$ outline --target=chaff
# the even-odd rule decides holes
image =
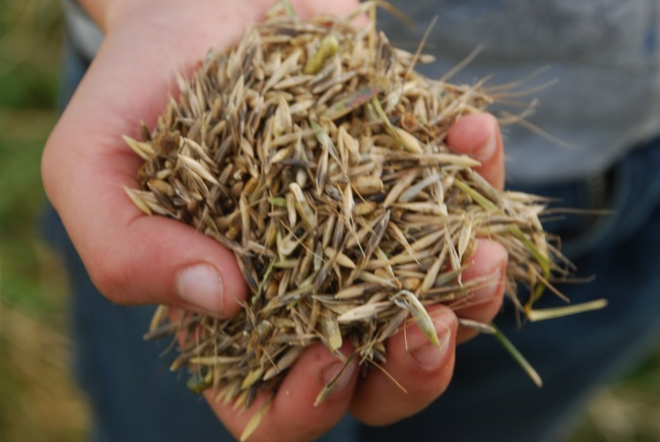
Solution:
[[[220,399],[237,407],[250,405],[258,392],[275,390],[304,348],[319,340],[337,354],[343,342],[350,342],[358,350],[357,360],[376,366],[384,359],[384,340],[401,329],[408,311],[435,346],[439,342],[425,305],[461,299],[470,286],[460,280],[475,249],[477,235],[488,235],[510,251],[505,285],[515,305],[525,311],[514,290],[519,283],[527,286],[532,296],[526,303],[533,319],[541,319],[541,312],[530,309],[551,274],[565,276],[555,262],[566,263],[555,248],[548,245],[538,217],[546,202],[536,197],[496,190],[472,170],[480,162],[451,151],[444,142],[449,127],[464,114],[483,109],[493,101],[478,84],[455,85],[426,78],[411,69],[427,57],[394,49],[373,22],[359,29],[346,19],[327,16],[304,22],[283,6],[272,10],[266,21],[247,31],[237,46],[229,51],[210,53],[189,81],[182,80],[179,101],[171,100],[152,133],[138,141],[125,137],[126,144],[145,161],[137,176],[142,190],[126,189],[128,195],[144,213],[166,216],[189,224],[233,250],[251,291],[244,311],[226,320],[199,313],[186,313],[185,331],[174,366],[190,365],[195,373],[190,384],[197,392],[215,385]],[[162,308],[153,322],[150,336],[181,333],[182,327],[169,327]],[[496,335],[508,348],[509,344],[494,327],[464,320],[463,324]],[[244,439],[254,430],[271,402],[266,401],[243,434]],[[330,384],[319,394],[318,403],[333,389]],[[521,362],[539,384],[540,380],[525,362]],[[373,12],[376,2],[359,7]]]

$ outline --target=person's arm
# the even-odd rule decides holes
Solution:
[[[79,87],[48,140],[42,159],[43,179],[47,194],[60,216],[95,285],[108,299],[121,304],[163,304],[227,316],[237,313],[248,292],[232,253],[186,224],[165,218],[145,216],[126,196],[121,185],[137,187],[136,174],[141,161],[122,141],[121,134],[138,137],[138,121],[143,120],[152,127],[173,89],[176,72],[189,72],[211,47],[224,48],[234,44],[247,26],[261,19],[271,2],[263,0],[228,1],[206,0],[81,0],[81,4],[105,31],[105,39]],[[334,426],[348,410],[368,424],[388,424],[421,410],[442,393],[451,379],[456,342],[466,339],[470,333],[457,330],[457,317],[448,307],[436,306],[432,312],[443,347],[438,351],[415,326],[387,341],[388,360],[383,368],[407,388],[406,395],[381,372],[375,369],[358,382],[357,370],[352,365],[330,398],[315,408],[312,403],[328,378],[339,368],[337,359],[320,343],[307,349],[288,374],[255,436],[272,440],[310,440]],[[476,114],[462,119],[450,130],[449,143],[458,151],[475,154],[484,164],[480,172],[498,187],[503,183],[502,148],[497,121],[488,114]],[[461,312],[463,316],[488,322],[501,305],[503,269],[507,256],[501,246],[482,239],[465,279],[490,274],[493,280],[474,295],[474,306]],[[206,396],[213,410],[234,435],[239,435],[264,398],[246,412],[236,412]],[[318,12],[347,13],[358,5],[354,0],[332,1],[291,1],[302,17]]]

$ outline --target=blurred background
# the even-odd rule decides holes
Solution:
[[[55,109],[62,30],[60,4],[55,0],[0,0],[0,441],[84,441],[89,418],[82,396],[75,388],[69,373],[69,346],[66,317],[66,277],[56,257],[38,238],[37,221],[45,198],[40,179],[40,158],[42,147],[57,118]]]
[[[83,395],[77,389],[70,373],[70,344],[67,334],[67,288],[66,275],[55,254],[39,240],[37,223],[45,198],[40,179],[40,157],[42,148],[57,119],[56,103],[62,31],[61,10],[57,0],[0,0],[0,441],[9,442],[39,441],[85,441],[90,418]],[[583,416],[576,416],[578,425],[570,441],[660,441],[660,352],[614,385],[602,390],[593,400]]]

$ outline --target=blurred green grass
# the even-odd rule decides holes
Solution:
[[[0,300],[42,315],[50,310],[51,300],[33,278],[40,273],[39,247],[33,243],[35,232],[35,221],[44,198],[41,188],[39,165],[41,151],[46,137],[56,120],[54,106],[57,90],[58,72],[55,68],[59,61],[61,27],[59,4],[55,1],[40,0],[24,1],[4,1],[0,11],[0,155],[0,255],[3,259],[0,269]]]
[[[0,441],[83,441],[88,428],[89,416],[82,397],[73,385],[69,369],[70,349],[66,334],[66,281],[57,259],[37,238],[37,220],[45,199],[40,178],[40,158],[44,143],[57,118],[55,107],[57,93],[62,34],[61,8],[56,0],[1,0],[0,5]]]
[[[36,225],[45,197],[41,185],[39,165],[43,145],[57,118],[55,107],[58,80],[62,30],[60,4],[55,0],[0,0],[0,441],[12,442],[35,441],[73,442],[85,440],[90,418],[82,396],[75,387],[69,370],[70,348],[66,333],[66,282],[63,269],[55,256],[39,241]],[[594,399],[572,435],[569,441],[660,441],[660,354],[656,354],[614,386],[603,389]]]

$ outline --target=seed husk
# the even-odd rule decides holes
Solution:
[[[266,21],[249,29],[234,49],[209,53],[189,80],[181,80],[179,100],[171,100],[152,132],[138,142],[126,136],[125,143],[145,161],[137,176],[140,190],[125,188],[130,199],[146,214],[177,219],[208,235],[233,251],[250,290],[243,312],[222,320],[210,314],[184,312],[186,332],[180,342],[174,367],[189,366],[192,372],[191,389],[218,388],[218,398],[239,408],[251,404],[259,392],[275,392],[288,371],[306,347],[321,340],[336,354],[344,342],[351,342],[360,363],[375,367],[385,359],[384,341],[405,326],[409,314],[435,346],[440,344],[425,306],[462,299],[473,286],[461,280],[479,236],[489,236],[510,251],[505,284],[508,296],[521,313],[539,319],[539,311],[532,308],[551,276],[566,277],[570,266],[548,239],[538,219],[547,202],[537,197],[497,190],[472,170],[481,164],[470,156],[454,154],[444,142],[449,127],[461,116],[482,110],[494,101],[483,82],[465,86],[427,79],[414,71],[414,64],[429,58],[393,48],[374,23],[376,2],[365,2],[358,11],[371,11],[369,25],[359,28],[348,19],[326,16],[304,22],[280,5],[269,11]],[[148,336],[181,334],[182,326],[169,326],[165,309],[159,309]],[[251,435],[269,408],[270,398],[250,421],[243,437]],[[493,326],[463,321],[468,326],[506,341]],[[517,285],[528,286],[530,299],[518,299]],[[319,393],[318,404],[332,391],[332,382]]]

